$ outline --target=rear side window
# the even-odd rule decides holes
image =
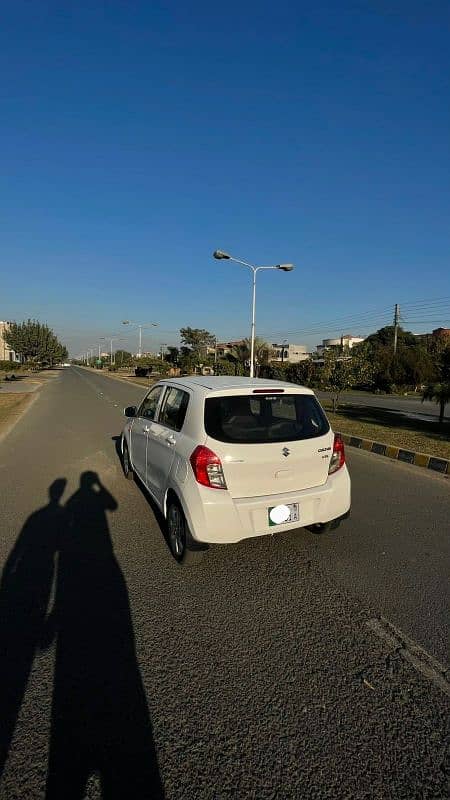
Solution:
[[[207,398],[205,402],[205,428],[207,435],[219,441],[233,443],[264,443],[303,440],[321,436],[329,431],[329,424],[316,398],[311,395],[292,394],[272,395],[255,395],[230,396]]]
[[[159,416],[159,423],[176,431],[180,431],[183,425],[187,409],[189,398],[189,394],[186,392],[177,388],[170,387],[166,393]]]

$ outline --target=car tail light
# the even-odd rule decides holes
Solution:
[[[189,458],[197,482],[210,488],[223,489],[227,489],[226,483],[221,462],[218,456],[207,447],[198,445]]]
[[[339,434],[335,434],[334,439],[333,451],[329,465],[328,474],[332,474],[339,470],[345,463],[345,452],[344,443],[341,436]]]

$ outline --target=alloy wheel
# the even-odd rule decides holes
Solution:
[[[125,475],[128,476],[128,475],[130,471],[130,463],[129,458],[128,447],[124,444],[123,451],[123,466]]]
[[[176,504],[173,504],[169,507],[167,520],[169,541],[170,547],[174,556],[177,560],[181,560],[185,549],[185,527],[183,514],[180,509]]]

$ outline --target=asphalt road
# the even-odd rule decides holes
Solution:
[[[381,409],[395,413],[400,413],[408,415],[413,415],[419,418],[425,417],[437,421],[439,417],[439,408],[438,404],[428,401],[421,402],[420,397],[408,395],[403,397],[396,395],[377,395],[369,393],[357,392],[348,391],[341,394],[340,402],[358,406],[366,406]],[[328,392],[319,392],[317,393],[320,398],[325,398],[330,399],[332,395]],[[450,419],[447,412],[445,418]]]
[[[449,657],[449,550],[450,484],[444,477],[360,451],[348,451],[353,487],[353,517],[336,532],[319,538],[303,530],[211,549],[201,564],[187,572],[172,560],[155,514],[143,491],[123,479],[114,441],[122,426],[121,408],[139,399],[143,390],[97,374],[71,367],[41,389],[31,409],[0,445],[0,560],[3,570],[0,594],[0,756],[5,764],[0,799],[79,798],[251,798],[255,800],[312,798],[447,799],[445,744],[450,708],[440,667],[402,637],[410,637],[440,662]],[[373,632],[382,616],[399,628],[396,645]],[[66,509],[71,511],[72,526],[66,527]]]

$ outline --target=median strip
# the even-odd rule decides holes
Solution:
[[[450,475],[450,460],[437,457],[430,455],[401,448],[360,437],[357,437],[341,432],[340,435],[346,445],[357,448],[393,459],[401,461],[438,472],[445,475]]]

